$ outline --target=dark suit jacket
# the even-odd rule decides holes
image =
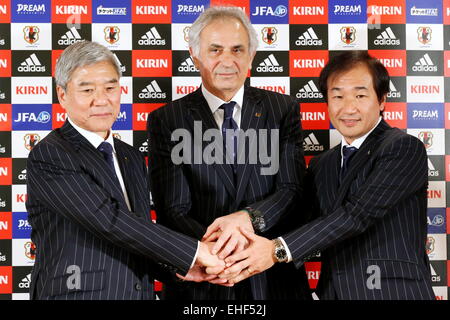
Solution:
[[[32,229],[31,237],[36,246],[36,260],[33,268],[30,292],[31,299],[153,299],[153,272],[164,274],[164,270],[185,273],[189,269],[197,248],[196,240],[174,232],[152,222],[149,215],[150,205],[145,162],[141,154],[132,147],[114,138],[114,143],[123,177],[132,208],[132,213],[127,208],[121,188],[112,180],[110,170],[101,153],[70,125],[67,121],[62,128],[54,130],[31,151],[27,165],[27,178],[28,198],[26,204]],[[79,285],[77,290],[76,281],[79,270]]]
[[[390,126],[383,120],[367,138],[352,159],[347,174],[339,187],[338,184],[341,160],[340,145],[312,159],[307,174],[307,190],[311,191],[310,198],[316,197],[316,211],[319,217],[295,231],[287,234],[284,238],[292,253],[295,265],[299,267],[310,254],[321,249],[323,265],[318,287],[318,295],[323,299],[433,299],[429,263],[425,248],[427,232],[427,155],[423,144],[416,138]],[[373,275],[379,274],[380,287],[376,289],[377,283]]]
[[[292,97],[250,87],[245,87],[240,129],[279,129],[280,143],[279,172],[274,175],[260,175],[261,164],[248,164],[238,165],[235,184],[231,164],[186,164],[175,165],[171,159],[172,148],[180,142],[171,140],[171,134],[176,129],[184,128],[194,136],[194,121],[201,121],[203,132],[213,128],[218,129],[210,109],[200,89],[151,113],[148,120],[149,138],[149,167],[152,196],[155,204],[158,222],[200,240],[207,228],[216,218],[232,213],[249,206],[262,212],[267,223],[262,235],[270,237],[301,223],[302,211],[295,208],[301,195],[304,167],[301,128],[298,103]],[[251,278],[247,284],[249,286],[255,299],[304,299],[311,298],[304,269],[297,273],[292,266],[285,264]],[[197,299],[235,299],[235,289],[204,283],[166,283],[164,287],[164,298]],[[203,150],[210,142],[203,142]],[[195,152],[192,148],[192,157]],[[248,143],[246,152],[248,156]]]

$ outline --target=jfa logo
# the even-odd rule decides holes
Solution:
[[[120,29],[116,26],[109,26],[104,28],[104,37],[107,42],[111,44],[113,44],[119,41],[119,37]]]
[[[52,125],[51,116],[51,105],[39,105],[39,108],[35,105],[20,105],[18,104],[13,106],[13,123],[12,121],[13,130],[51,130]]]
[[[260,0],[258,1],[250,1],[251,9],[250,13],[251,22],[257,24],[285,24],[289,23],[288,5],[288,1],[278,0],[278,4],[271,6],[266,4],[269,2]]]
[[[271,16],[282,17],[286,16],[286,15],[288,11],[286,6],[282,5],[278,5],[275,9],[271,9],[273,8],[269,6],[258,6],[255,8],[255,12],[252,13],[253,16]]]
[[[24,35],[24,40],[30,44],[33,44],[39,40],[39,35],[40,29],[36,26],[27,26],[23,29]]]

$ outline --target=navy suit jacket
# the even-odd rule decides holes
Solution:
[[[427,233],[427,155],[423,144],[416,138],[389,126],[383,119],[363,143],[352,159],[347,174],[339,187],[339,175],[341,163],[341,144],[312,159],[308,171],[305,190],[310,192],[307,198],[314,199],[313,209],[318,215],[317,219],[290,233],[286,234],[284,238],[292,254],[295,265],[299,266],[319,249],[322,253],[322,271],[318,286],[318,295],[323,299],[434,299],[431,283],[431,277],[428,257],[425,248]]]
[[[263,165],[259,162],[255,164],[249,163],[248,142],[246,151],[247,159],[246,163],[237,165],[236,182],[234,179],[231,164],[206,164],[203,159],[199,164],[174,164],[171,158],[172,148],[180,142],[171,141],[171,134],[177,129],[186,129],[194,138],[194,121],[200,121],[202,126],[201,134],[210,129],[218,129],[212,113],[200,89],[151,113],[148,120],[149,140],[149,167],[152,195],[155,205],[158,222],[200,240],[209,225],[217,218],[232,213],[249,206],[262,212],[266,223],[262,234],[269,238],[300,224],[304,213],[296,207],[300,202],[305,164],[303,156],[302,137],[298,102],[293,97],[251,87],[245,87],[240,128],[244,130],[279,129],[279,171],[273,175],[261,175],[260,170]],[[292,265],[282,264],[249,279],[247,283],[255,299],[311,299],[305,272],[302,268],[298,273]],[[227,288],[207,283],[165,283],[163,297],[169,299],[236,299],[235,288]],[[211,142],[204,140],[201,151]],[[196,151],[192,145],[192,158]]]
[[[145,162],[140,152],[118,139],[113,139],[119,164],[132,209],[130,213],[125,201],[121,188],[112,178],[111,171],[101,153],[96,149],[74,128],[67,121],[62,128],[53,131],[32,149],[27,162],[27,180],[28,196],[26,204],[32,229],[31,239],[36,246],[36,260],[32,272],[30,299],[153,299],[153,275],[178,272],[183,274],[187,272],[195,254],[197,246],[197,241],[152,222],[150,218],[149,192]]]

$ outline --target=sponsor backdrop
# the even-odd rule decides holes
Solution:
[[[112,130],[116,136],[146,153],[147,149],[145,126],[148,112],[197,89],[200,84],[199,75],[188,53],[187,36],[190,25],[202,11],[210,5],[233,4],[242,8],[249,16],[257,32],[260,43],[248,81],[251,85],[295,96],[301,103],[302,123],[305,130],[304,148],[307,159],[339,143],[340,137],[330,124],[325,104],[317,83],[319,72],[331,55],[343,50],[367,49],[387,67],[392,77],[385,118],[391,124],[419,138],[424,144],[429,155],[428,230],[427,250],[431,261],[432,279],[437,299],[448,300],[449,272],[450,191],[446,193],[450,186],[450,1],[426,0],[275,0],[232,0],[226,1],[188,0],[0,0],[0,299],[28,299],[30,273],[35,257],[35,247],[31,240],[25,205],[26,197],[26,159],[30,150],[53,129],[61,126],[67,115],[58,103],[52,78],[56,61],[64,48],[73,43],[85,39],[99,42],[112,50],[121,66],[123,74],[121,81],[122,105],[120,114]],[[320,272],[320,257],[316,257],[306,265],[311,287],[315,288]]]

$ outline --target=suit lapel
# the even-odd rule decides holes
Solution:
[[[246,86],[245,88],[242,108],[240,129],[243,131],[247,131],[249,129],[254,129],[256,133],[256,137],[258,137],[259,129],[265,128],[267,114],[263,108],[261,101],[261,97],[258,92],[258,91]],[[254,174],[257,168],[257,164],[249,164],[250,155],[249,154],[249,144],[247,140],[245,144],[244,156],[245,154],[245,164],[237,164],[237,192],[236,205],[239,205],[243,198],[252,173]],[[267,139],[268,144],[271,142]]]
[[[209,129],[214,129],[219,130],[216,123],[212,113],[209,107],[205,98],[204,98],[200,88],[190,96],[190,100],[188,102],[188,111],[187,116],[190,117],[188,123],[192,123],[192,126],[194,125],[194,121],[200,121],[202,125],[202,130],[201,134],[203,135],[204,132]],[[229,164],[220,164],[214,163],[210,166],[212,166],[219,176],[232,198],[236,198],[236,189],[234,183],[234,176],[232,168]],[[202,153],[204,148],[211,142],[203,141],[202,144]],[[194,128],[195,127],[191,127],[191,132],[194,133]]]
[[[80,163],[84,170],[86,170],[95,180],[99,181],[99,184],[117,199],[122,199],[125,205],[124,196],[120,186],[113,177],[107,164],[101,153],[86,139],[67,121],[60,129],[60,131],[64,138],[71,143],[74,151],[74,156],[77,156]]]
[[[345,177],[342,182],[335,203],[335,207],[340,206],[349,189],[354,178],[365,164],[367,164],[370,158],[375,152],[379,145],[379,138],[384,132],[391,127],[383,120],[379,124],[366,139],[351,160],[351,164]]]

